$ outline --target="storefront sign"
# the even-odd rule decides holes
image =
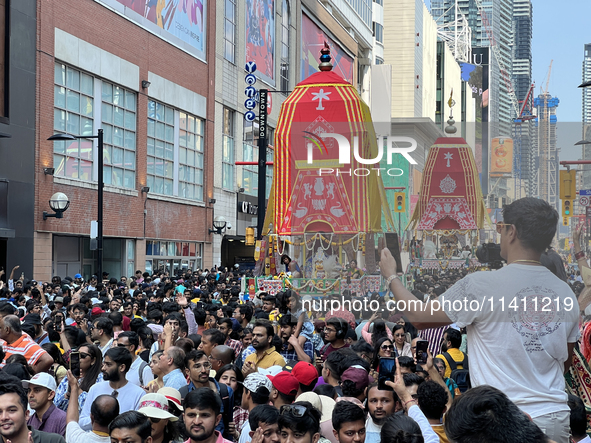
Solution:
[[[253,215],[257,215],[258,211],[258,206],[246,201],[242,201],[244,202],[239,202],[238,211],[242,213]]]

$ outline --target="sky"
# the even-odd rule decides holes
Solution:
[[[581,158],[581,148],[572,146],[582,138],[581,125],[581,115],[582,93],[578,86],[582,81],[582,65],[585,43],[591,43],[591,0],[532,0],[533,8],[532,77],[536,84],[535,96],[539,95],[541,86],[545,87],[550,62],[553,60],[552,70],[548,90],[554,96],[558,97],[560,102],[557,112],[558,123],[558,145],[561,149],[560,156],[561,160],[575,160]],[[430,8],[430,0],[424,1]]]

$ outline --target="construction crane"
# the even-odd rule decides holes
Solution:
[[[549,85],[552,67],[553,61],[553,59],[552,59],[549,66],[546,82],[545,89],[542,89],[542,87],[540,87],[542,95],[543,94],[547,94],[548,92]]]
[[[532,120],[536,118],[533,97],[535,89],[535,83],[532,83],[529,88],[524,100],[523,101],[518,115],[514,122],[515,123],[513,135],[515,147],[517,152],[514,152],[513,167],[515,181],[514,194],[514,200],[522,197],[521,192],[522,184],[521,180],[522,174],[522,123]],[[534,193],[532,185],[532,181],[537,184],[537,170],[534,168],[529,168],[530,186],[530,194]]]

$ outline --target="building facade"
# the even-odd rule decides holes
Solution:
[[[591,87],[582,88],[582,104],[583,140],[591,141]],[[584,45],[584,55],[582,65],[582,83],[591,81],[591,43]],[[591,171],[583,171],[583,178],[585,190],[591,187]],[[591,159],[591,144],[586,144],[582,146],[583,159],[587,160]]]
[[[157,11],[155,7],[139,8],[126,0],[49,0],[37,4],[37,51],[39,55],[36,83],[38,94],[34,221],[35,278],[46,280],[53,275],[72,276],[79,272],[86,278],[98,271],[97,252],[91,248],[91,222],[97,218],[98,165],[101,154],[104,166],[104,223],[103,270],[115,277],[132,274],[137,269],[177,271],[197,268],[212,261],[212,243],[208,231],[213,219],[214,134],[214,99],[216,15],[216,1],[207,1],[203,10],[196,13]],[[49,197],[56,192],[66,193],[71,205],[61,218],[42,219]],[[80,137],[74,141],[47,141],[55,132]],[[102,155],[95,138],[99,128],[104,131],[104,145]],[[44,167],[53,167],[53,175],[41,173]]]
[[[35,78],[37,67],[37,53],[35,48],[37,19],[37,2],[33,0],[8,1],[0,0],[0,252],[0,268],[5,270],[7,280],[14,265],[19,267],[15,272],[15,278],[19,278],[23,273],[26,279],[32,277],[35,256],[33,252],[34,234],[34,225],[38,214],[35,210],[33,203],[36,197],[35,182],[36,177],[43,172],[36,160],[36,149],[37,141],[35,124],[36,120],[35,103],[36,99]]]

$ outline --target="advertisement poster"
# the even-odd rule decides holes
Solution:
[[[510,138],[500,137],[491,139],[491,159],[490,172],[491,177],[497,177],[512,173],[513,153],[513,140]]]
[[[318,71],[319,58],[321,54],[320,51],[324,46],[325,40],[330,47],[333,67],[333,71],[352,84],[353,80],[353,58],[349,57],[342,48],[329,37],[308,17],[302,13],[302,43],[301,80],[304,80],[312,74]]]
[[[273,86],[275,85],[274,76],[275,25],[275,0],[246,0],[246,60],[255,62],[257,66],[256,76]]]
[[[187,44],[189,48],[184,45],[178,45],[192,52],[200,58],[205,59],[205,28],[206,0],[99,0],[105,4],[110,6],[135,22],[139,25],[148,29],[174,44],[179,44],[178,39]]]

